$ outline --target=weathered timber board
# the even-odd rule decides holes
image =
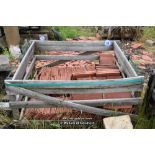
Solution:
[[[120,112],[116,112],[111,110],[107,110],[98,108],[95,108],[90,106],[82,105],[69,101],[65,101],[61,99],[56,98],[45,95],[32,91],[22,88],[16,87],[7,87],[8,91],[10,91],[14,92],[18,94],[25,95],[36,99],[41,100],[48,103],[49,104],[53,105],[66,107],[71,108],[75,110],[86,112],[99,115],[104,116],[121,115],[123,115],[127,113]],[[131,115],[133,115],[132,113]]]

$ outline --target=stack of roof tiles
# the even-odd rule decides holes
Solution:
[[[94,62],[81,60],[77,61],[69,61],[65,63],[52,67],[43,67],[36,78],[38,80],[97,80],[116,79],[120,79],[121,77],[120,71],[116,65],[114,52],[110,52],[106,53],[100,52],[99,55],[99,62]],[[76,116],[75,111],[67,108],[61,108],[57,107],[59,108],[44,108],[36,109],[38,108],[30,109],[26,109],[25,115],[29,118],[38,119],[58,119],[74,117]],[[125,92],[119,92],[115,93],[102,93],[80,94],[72,94],[67,97],[63,95],[59,95],[57,96],[64,99],[73,100],[84,100],[110,98],[127,98],[131,97],[131,93]],[[126,112],[132,112],[132,106],[115,106],[107,105],[102,108],[111,109],[115,109]],[[60,55],[60,53],[64,55],[76,55],[79,53],[75,52],[49,52],[55,55]],[[52,62],[53,61],[49,61],[44,63],[38,61],[36,65],[36,68]],[[84,116],[88,114],[82,113],[83,117]],[[93,116],[94,118],[94,115],[89,114],[89,116]],[[80,115],[79,111],[77,114]]]
[[[46,67],[42,68],[40,72],[37,77],[37,79],[42,80],[70,80],[73,73],[85,73],[87,71],[91,71],[95,70],[95,64],[89,61],[77,60],[79,61],[75,61],[67,62],[63,64],[57,66],[51,67]]]

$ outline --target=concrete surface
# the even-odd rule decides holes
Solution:
[[[151,40],[146,40],[145,43],[149,46],[154,46],[155,44],[155,42]]]
[[[8,57],[4,55],[0,55],[0,65],[9,65],[9,58]]]
[[[11,67],[9,63],[9,58],[8,57],[4,55],[0,55],[0,71],[10,71]]]
[[[110,117],[104,118],[103,120],[105,127],[105,129],[133,129],[133,124],[132,126],[131,120],[129,115],[123,115],[125,116]]]
[[[17,46],[11,45],[10,46],[9,50],[11,54],[12,55],[16,58],[19,58],[20,54],[21,56],[21,51],[18,45]]]

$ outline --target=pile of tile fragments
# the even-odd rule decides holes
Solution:
[[[134,64],[137,64],[137,67],[144,73],[146,72],[144,71],[150,70],[150,69],[155,67],[155,60],[154,53],[152,52],[146,51],[144,46],[142,45],[144,44],[138,43],[134,42],[136,43],[124,43],[124,51],[125,51],[128,56],[129,54],[130,59],[132,60]]]
[[[114,79],[118,79],[122,78],[119,70],[117,66],[115,60],[116,62],[115,56],[113,51],[111,51],[106,53],[101,52],[95,53],[99,55],[99,61],[86,61],[82,60],[74,61],[69,61],[59,65],[51,67],[43,67],[44,66],[54,61],[37,61],[36,65],[36,69],[42,67],[40,70],[37,76],[36,77],[37,80],[99,80]],[[25,114],[26,117],[30,119],[57,119],[55,120],[66,118],[64,119],[70,118],[83,117],[87,117],[96,118],[96,116],[92,114],[78,112],[71,109],[65,108],[61,108],[57,107],[59,108],[42,108],[38,109],[36,108],[30,109],[26,109]],[[111,98],[129,98],[131,97],[131,93],[125,92],[120,92],[118,93],[103,93],[81,94],[71,94],[66,96],[62,94],[63,95],[57,95],[56,97],[65,99],[66,100],[85,100]],[[117,106],[107,105],[101,108],[109,109],[112,109],[121,111],[126,112],[132,112],[133,108],[129,105],[123,106]],[[76,55],[79,53],[75,52],[54,52],[53,51],[48,53],[48,54],[53,55],[58,55],[61,53],[61,55]]]

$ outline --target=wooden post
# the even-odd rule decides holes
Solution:
[[[150,78],[148,84],[149,89],[148,92],[149,90],[148,95],[150,103],[154,110],[155,108],[155,100],[154,96],[155,96],[154,92],[155,88],[155,69],[153,70],[152,71],[150,75]]]
[[[136,105],[141,104],[142,101],[141,98],[120,98],[122,99],[118,98],[120,99],[106,99],[90,100],[68,100],[66,101],[70,101],[78,104],[90,106],[95,107],[107,105]],[[10,102],[9,107],[12,108],[47,108],[56,107],[58,106],[52,105],[51,105],[43,101],[31,101],[25,100],[27,101],[20,101]],[[2,106],[4,107],[3,103]]]
[[[20,37],[18,27],[16,26],[5,26],[4,29],[5,34],[6,38],[6,39],[8,46],[12,45],[16,45],[14,46],[19,45],[20,41]]]
[[[151,74],[150,75],[146,91],[144,97],[143,102],[143,106],[142,104],[143,108],[143,115],[146,115],[147,117],[151,117],[150,116],[155,114],[155,102],[154,98],[155,94],[154,95],[155,85],[155,70],[152,70]]]
[[[20,115],[19,112],[19,110],[14,108],[12,110],[13,114],[13,118],[16,120],[18,120]],[[12,101],[16,101],[16,96],[14,95],[9,95],[9,100]]]
[[[5,34],[7,43],[9,48],[9,50],[12,56],[15,56],[13,57],[17,58],[21,55],[21,51],[19,47],[20,39],[18,27],[14,26],[8,26],[4,27]]]

